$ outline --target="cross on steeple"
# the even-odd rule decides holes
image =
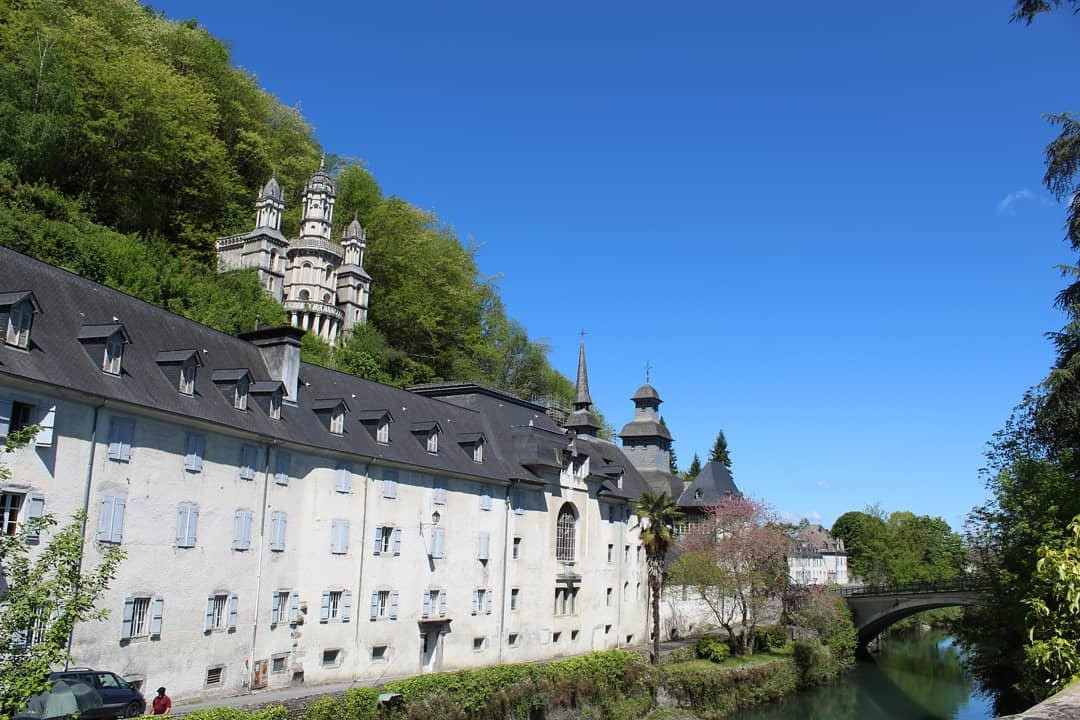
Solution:
[[[645,380],[647,385],[650,381],[650,375],[652,367],[651,362],[647,360],[645,367]]]

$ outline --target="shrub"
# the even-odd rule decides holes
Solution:
[[[785,628],[779,625],[772,625],[768,626],[755,628],[754,647],[755,651],[770,651],[782,649],[786,647],[789,641]]]
[[[226,707],[221,707],[187,713],[185,717],[195,720],[287,720],[288,712],[284,706],[276,705],[250,711]]]
[[[730,650],[728,641],[724,638],[718,635],[708,635],[699,638],[695,645],[695,655],[699,658],[716,662],[722,662],[732,654]]]
[[[715,668],[697,663],[661,666],[662,685],[681,707],[693,708],[694,714],[702,717],[717,716],[777,699],[797,688],[798,671],[793,661],[786,659],[773,659],[768,661],[736,667]]]
[[[793,658],[798,671],[798,684],[800,688],[811,687],[823,683],[838,673],[840,668],[833,658],[830,649],[815,640],[797,640],[794,644]]]

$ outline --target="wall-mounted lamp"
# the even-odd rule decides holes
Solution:
[[[441,516],[438,510],[435,510],[432,514],[431,518],[434,525],[438,525],[440,521]]]

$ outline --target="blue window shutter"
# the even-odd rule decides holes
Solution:
[[[196,506],[189,506],[188,511],[187,537],[186,539],[188,547],[195,547],[197,536],[197,528],[199,512]]]
[[[109,459],[115,461],[122,461],[123,435],[123,431],[124,419],[113,416],[110,423],[110,443],[108,453]]]
[[[134,427],[134,420],[127,418],[122,418],[117,420],[120,424],[120,455],[119,459],[124,462],[129,462],[133,443]]]
[[[350,465],[346,464],[342,464],[337,467],[336,474],[335,491],[342,493],[348,493],[351,489],[351,478],[352,470]]]
[[[112,517],[114,508],[115,497],[107,495],[102,499],[99,520],[99,525],[97,539],[100,542],[111,542]]]
[[[524,514],[524,509],[523,496],[519,491],[515,491],[512,495],[512,502],[515,514],[520,515]]]
[[[480,509],[486,511],[491,509],[492,502],[490,486],[484,485],[482,488],[480,499]]]
[[[272,593],[271,614],[271,624],[276,624],[280,622],[281,609],[281,598],[280,593],[276,592]]]
[[[398,591],[391,591],[390,602],[390,619],[397,619],[398,615],[399,595]]]
[[[299,596],[297,592],[293,592],[290,596],[289,613],[289,623],[296,623],[299,618]]]
[[[321,597],[320,614],[320,622],[324,623],[329,620],[330,602],[330,592],[323,592]]]
[[[478,559],[483,560],[489,559],[490,533],[486,531],[482,531],[479,536],[479,548]]]
[[[190,472],[201,472],[203,457],[205,450],[205,436],[194,433],[190,433],[187,438],[187,446],[185,460],[185,469]]]
[[[445,479],[437,477],[433,479],[433,504],[438,505],[445,505],[446,503],[447,484]]]
[[[122,541],[124,523],[125,517],[126,501],[126,497],[115,497],[113,504],[112,519],[110,531],[110,541],[114,543],[121,543]]]
[[[370,620],[376,620],[378,613],[378,592],[372,592],[371,598],[370,615]]]
[[[151,612],[150,629],[149,634],[152,636],[160,636],[162,631],[163,611],[163,598],[159,597],[155,597],[152,601],[151,606]]]
[[[288,485],[290,479],[289,472],[290,474],[291,456],[288,452],[279,451],[276,460],[276,465],[275,482],[280,485]]]
[[[0,397],[0,436],[6,436],[9,431],[13,402],[10,398]]]
[[[429,590],[424,590],[423,595],[423,609],[422,613],[425,618],[431,615],[432,611],[431,594]]]
[[[381,551],[382,533],[383,526],[380,525],[375,527],[374,544],[374,554],[379,555]]]
[[[53,443],[56,407],[53,405],[42,408],[39,408],[41,414],[37,422],[40,428],[35,437],[35,444],[39,447],[50,447]]]
[[[235,630],[237,626],[238,608],[238,597],[234,595],[229,598],[227,629],[230,630]]]
[[[41,518],[44,513],[44,506],[45,500],[44,495],[37,493],[31,493],[28,499],[27,516],[27,520],[33,520]],[[28,530],[27,540],[33,544],[38,542],[40,538],[40,532],[37,530]]]
[[[207,600],[206,614],[205,618],[204,631],[209,632],[214,629],[214,597],[210,596]]]
[[[439,612],[440,616],[445,616],[447,613],[447,609],[448,601],[447,592],[444,587],[439,594]]]
[[[344,591],[342,594],[342,602],[340,611],[341,615],[341,622],[349,622],[351,619],[352,597],[351,591]]]
[[[438,559],[443,558],[444,548],[444,543],[445,531],[441,528],[434,528],[432,536],[432,557]]]
[[[279,532],[279,543],[280,549],[284,550],[286,543],[287,516],[283,511],[280,515]]]
[[[339,525],[340,543],[340,553],[344,554],[348,552],[348,546],[349,530],[350,524],[348,520],[342,520]]]
[[[244,444],[241,448],[241,457],[239,473],[241,479],[248,480],[254,480],[257,449],[254,445]]]
[[[187,536],[186,524],[188,518],[186,505],[181,505],[178,510],[176,541],[177,546],[183,546]]]
[[[121,638],[126,639],[131,637],[132,625],[134,602],[134,598],[127,598],[124,603],[122,617],[122,627]]]
[[[234,532],[233,549],[242,550],[247,549],[245,534],[245,511],[239,509],[234,512]]]
[[[493,608],[493,591],[489,588],[485,594],[486,602],[486,608],[485,610],[486,614],[492,614]]]
[[[393,531],[392,541],[393,545],[393,553],[395,556],[400,555],[401,547],[401,542],[402,532],[401,528],[395,528]]]
[[[472,592],[472,597],[471,614],[475,616],[478,612],[479,602],[479,591],[474,589]]]

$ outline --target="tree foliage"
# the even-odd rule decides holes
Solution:
[[[58,521],[50,514],[26,521],[14,535],[0,534],[0,720],[6,720],[20,711],[31,696],[49,689],[48,675],[53,668],[70,660],[67,650],[70,634],[77,623],[106,618],[109,611],[95,608],[95,603],[114,576],[123,554],[119,547],[109,546],[95,568],[83,569],[82,564],[85,513],[79,511],[67,524],[54,531]],[[14,452],[36,434],[38,427],[31,426],[6,436],[4,454]],[[0,482],[11,480],[12,471],[0,461]]]
[[[687,479],[693,481],[700,472],[702,468],[702,464],[697,453],[695,451],[690,465],[687,471]]]
[[[255,196],[269,177],[275,174],[286,197],[283,233],[297,232],[303,185],[319,164],[322,150],[304,116],[259,87],[256,77],[234,67],[227,47],[195,21],[173,22],[132,0],[29,0],[0,3],[0,186],[0,243],[230,333],[286,323],[284,309],[262,292],[252,271],[216,275],[214,239],[251,229]],[[550,394],[571,400],[572,384],[549,365],[546,346],[530,339],[524,327],[507,316],[494,281],[478,274],[474,247],[463,245],[448,225],[402,198],[384,196],[375,178],[355,159],[330,154],[327,166],[336,177],[335,238],[355,216],[368,232],[367,268],[373,278],[369,330],[357,331],[333,351],[314,339],[304,343],[304,359],[395,385],[447,379],[471,379],[489,383],[527,398]]]
[[[769,601],[782,595],[788,580],[787,557],[791,547],[790,533],[763,502],[742,497],[735,497],[709,509],[707,520],[696,525],[683,541],[680,557],[672,566],[669,580],[672,584],[688,586],[710,609],[719,624],[734,641],[736,627],[741,628],[743,653],[752,654],[755,631]]]
[[[713,446],[710,451],[709,456],[709,461],[718,461],[723,465],[730,470],[731,466],[731,459],[726,438],[723,431],[721,429],[718,433]]]
[[[654,665],[659,663],[660,631],[659,607],[667,553],[674,544],[673,525],[684,516],[667,492],[656,495],[645,491],[637,502],[636,511],[642,522],[641,539],[645,548],[652,608],[653,629],[652,634],[653,644],[652,661]]]

